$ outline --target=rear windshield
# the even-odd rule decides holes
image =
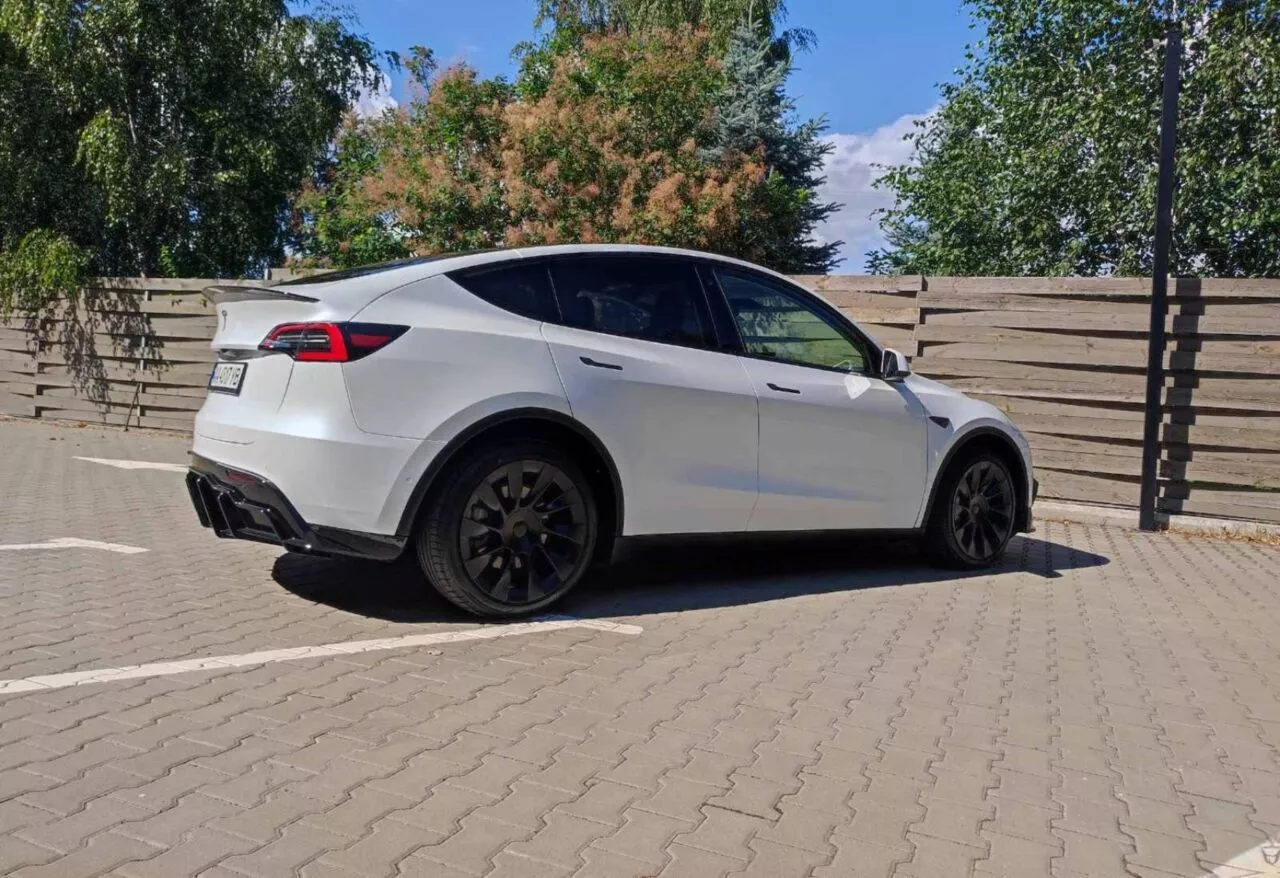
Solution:
[[[430,256],[396,260],[348,269],[323,272],[279,283],[273,286],[295,286],[322,283],[327,283],[370,275],[405,267],[420,265],[453,258],[497,251],[490,249],[459,252],[443,253]]]

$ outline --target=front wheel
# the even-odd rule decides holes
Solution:
[[[949,468],[937,493],[926,532],[930,553],[938,563],[948,567],[967,569],[987,567],[999,560],[1013,534],[1017,515],[1018,496],[1008,466],[998,457],[988,453],[978,453]]]
[[[535,440],[519,440],[477,448],[454,463],[430,502],[418,536],[418,557],[429,580],[448,601],[478,616],[506,618],[530,614],[558,600],[578,582],[591,562],[599,524],[594,496],[587,480],[575,462],[554,445]]]

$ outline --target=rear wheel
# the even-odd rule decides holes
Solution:
[[[930,552],[936,561],[948,567],[973,569],[989,566],[999,560],[1013,534],[1017,515],[1018,497],[1009,468],[999,457],[989,453],[978,453],[949,468],[937,493],[926,534]]]
[[[593,557],[598,528],[595,500],[589,483],[575,462],[556,446],[538,440],[517,440],[476,448],[452,464],[438,491],[434,492],[418,535],[418,556],[427,577],[447,600],[474,614],[497,619],[530,614],[558,600],[579,581]]]

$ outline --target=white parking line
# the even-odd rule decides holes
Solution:
[[[84,684],[172,675],[186,672],[228,669],[303,659],[322,658],[366,652],[482,640],[573,628],[585,628],[625,635],[639,635],[644,631],[641,626],[598,620],[588,620],[559,616],[547,616],[523,623],[491,626],[454,632],[446,632],[265,651],[236,655],[202,658],[38,676],[0,681],[0,695],[65,688]]]
[[[1235,857],[1226,863],[1219,865],[1211,872],[1206,874],[1203,878],[1280,878],[1280,841],[1272,839]]]
[[[105,459],[77,456],[73,459],[105,465],[128,470],[157,470],[169,472],[186,473],[188,469],[187,465],[161,462],[141,461],[118,459]]]
[[[84,539],[66,537],[48,540],[40,543],[0,545],[0,551],[52,550],[59,549],[92,549],[124,554],[131,554],[146,553],[149,549],[138,547]]]

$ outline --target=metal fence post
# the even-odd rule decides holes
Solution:
[[[1180,84],[1181,29],[1171,9],[1167,19],[1161,129],[1152,286],[1151,314],[1148,355],[1139,516],[1139,525],[1142,530],[1151,531],[1157,528],[1157,497],[1164,374],[1163,362],[1166,343],[1167,294],[1171,241],[1175,170],[1176,133]]]

